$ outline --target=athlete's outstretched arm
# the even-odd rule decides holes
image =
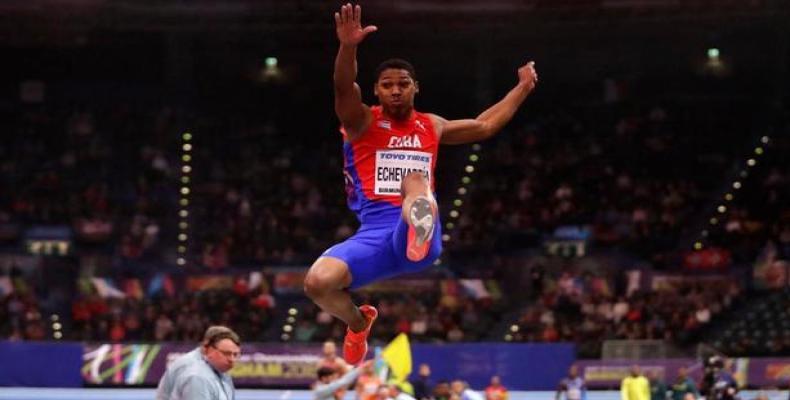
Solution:
[[[519,83],[509,91],[505,97],[482,113],[476,119],[446,120],[438,116],[433,120],[437,123],[441,138],[441,144],[462,144],[480,141],[491,137],[499,131],[510,121],[517,110],[534,88],[538,80],[537,73],[534,68],[534,62],[529,62],[518,69]]]
[[[378,29],[374,26],[361,27],[361,7],[348,4],[342,6],[340,11],[334,14],[337,36],[340,44],[335,63],[334,77],[335,109],[337,115],[349,136],[349,139],[353,139],[361,133],[369,122],[370,116],[370,109],[362,103],[361,90],[355,82],[357,74],[357,65],[356,52],[358,44],[370,33]]]

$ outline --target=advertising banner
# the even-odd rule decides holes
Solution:
[[[86,345],[81,372],[85,383],[93,385],[156,385],[166,369],[167,365],[182,355],[194,349],[195,345],[190,345],[163,343],[164,344],[100,344]],[[231,372],[236,386],[307,386],[315,380],[317,363],[321,353],[320,345],[243,344],[242,355]]]

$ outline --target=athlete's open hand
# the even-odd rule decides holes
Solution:
[[[534,67],[534,63],[535,62],[531,61],[526,64],[518,69],[519,84],[526,86],[530,92],[537,84],[538,80],[538,75]]]
[[[360,5],[352,6],[350,2],[342,6],[340,11],[334,14],[336,25],[336,30],[338,38],[341,44],[346,45],[358,45],[368,34],[377,30],[377,26],[371,25],[362,28],[361,23],[361,9]]]

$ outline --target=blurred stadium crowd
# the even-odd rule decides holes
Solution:
[[[760,261],[776,269],[790,249],[788,190],[787,135],[774,135],[760,143],[762,133],[741,104],[700,101],[670,106],[655,97],[610,93],[597,101],[557,110],[538,110],[509,127],[498,139],[467,151],[449,150],[438,172],[461,184],[439,186],[446,236],[443,264],[409,280],[398,290],[374,287],[359,294],[381,309],[374,336],[383,341],[403,331],[419,341],[572,341],[589,344],[588,354],[595,355],[606,339],[667,339],[682,342],[706,337],[704,328],[732,309],[755,287],[748,279]],[[8,137],[0,145],[3,194],[0,198],[0,240],[5,250],[0,283],[0,335],[9,339],[49,340],[52,322],[61,323],[63,339],[94,341],[195,340],[211,322],[234,326],[246,340],[322,341],[341,338],[344,328],[323,312],[299,299],[299,273],[277,271],[307,265],[328,246],[351,235],[357,225],[344,206],[339,138],[330,126],[316,142],[289,134],[289,121],[296,117],[283,110],[273,118],[240,113],[210,115],[185,108],[111,104],[74,107],[41,104],[25,106],[0,118]],[[179,179],[182,166],[179,131],[188,119],[195,119],[187,243],[178,242]],[[34,252],[35,228],[70,239],[66,257],[32,262],[18,251],[20,244]],[[775,351],[790,352],[790,329],[778,329]],[[740,166],[753,156],[755,143],[761,146],[759,163],[739,178]],[[186,245],[187,266],[174,266],[177,246]],[[715,210],[726,191],[726,213]],[[681,277],[661,283],[660,274]],[[697,240],[705,241],[702,251],[692,249]],[[293,330],[280,331],[286,318]],[[461,169],[468,163],[475,167],[474,173]],[[565,249],[571,231],[573,245]]]

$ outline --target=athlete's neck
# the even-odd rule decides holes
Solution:
[[[414,110],[413,108],[399,109],[390,109],[382,107],[382,114],[386,117],[392,120],[402,122],[410,120],[413,116]]]

